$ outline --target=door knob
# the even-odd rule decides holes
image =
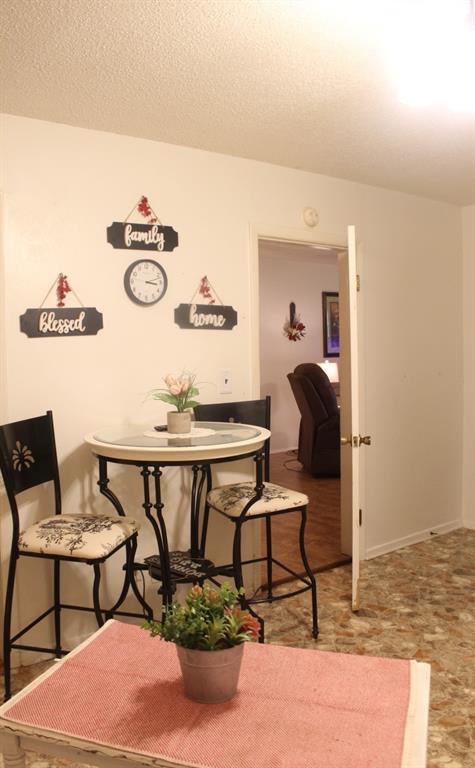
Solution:
[[[350,436],[349,438],[345,437],[341,437],[340,440],[341,445],[347,445],[347,444],[351,445],[352,443],[352,439]]]
[[[364,444],[369,446],[370,444],[371,446],[371,436],[363,436],[363,438],[360,434],[359,439],[359,445]]]

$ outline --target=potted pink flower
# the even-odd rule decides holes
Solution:
[[[195,374],[184,372],[179,376],[168,374],[164,379],[167,388],[161,388],[151,391],[149,395],[152,399],[160,400],[175,407],[176,410],[167,412],[167,427],[169,432],[175,434],[186,434],[190,432],[191,428],[191,410],[199,403],[194,398],[200,393],[195,384],[196,378]]]

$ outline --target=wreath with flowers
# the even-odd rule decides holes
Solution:
[[[283,327],[284,334],[290,341],[298,341],[304,338],[306,331],[306,327],[301,320],[300,315],[297,315],[295,311],[295,303],[291,302],[290,307],[289,319],[285,323]]]

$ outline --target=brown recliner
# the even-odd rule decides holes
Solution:
[[[317,477],[340,477],[340,414],[333,388],[326,373],[315,363],[305,363],[299,365],[287,376],[301,414],[299,433],[298,458],[306,471]]]

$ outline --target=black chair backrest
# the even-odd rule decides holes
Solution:
[[[333,415],[339,411],[335,393],[328,377],[324,370],[318,365],[314,363],[304,363],[296,366],[293,373],[303,378],[305,382],[306,391],[320,402],[328,417]]]
[[[200,404],[194,407],[194,412],[197,421],[224,422],[231,422],[254,425],[270,429],[271,421],[271,398],[269,395],[264,398],[256,400],[229,402],[210,404]],[[269,481],[270,445],[270,439],[266,441],[265,448],[264,471],[265,480]]]
[[[56,511],[60,512],[60,497],[59,476],[52,415],[49,410],[45,415],[0,426],[0,468],[12,511],[16,512],[15,496],[24,491],[46,482],[53,481],[55,486]]]

